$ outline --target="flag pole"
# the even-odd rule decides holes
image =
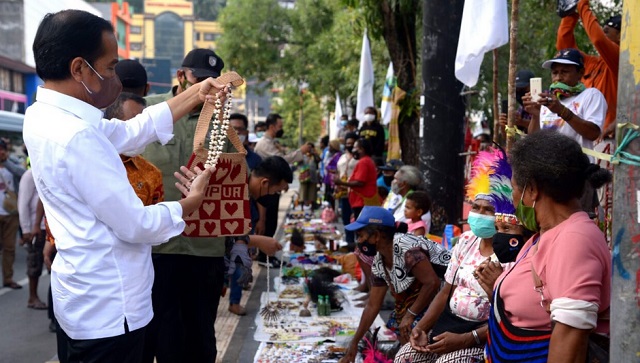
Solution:
[[[519,6],[519,0],[512,0],[510,36],[510,54],[509,65],[508,88],[508,128],[512,130],[514,126],[514,122],[517,110],[516,105],[515,86],[517,55],[517,38],[518,28]],[[509,151],[514,140],[515,133],[511,132],[507,132],[506,149]]]
[[[499,117],[498,94],[498,50],[497,48],[492,51],[493,57],[493,118],[494,122],[493,139],[494,143],[500,144],[500,126],[498,121]]]

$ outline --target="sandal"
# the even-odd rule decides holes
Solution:
[[[28,308],[36,310],[44,310],[48,309],[48,306],[44,303],[40,301],[37,302],[28,304],[27,307]]]
[[[4,283],[3,286],[6,287],[13,289],[22,289],[22,286],[20,285],[14,281],[13,281],[9,283]]]

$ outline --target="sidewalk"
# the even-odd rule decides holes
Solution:
[[[229,302],[228,296],[221,299],[218,309],[218,313],[215,326],[218,354],[217,363],[243,363],[252,362],[260,343],[253,340],[255,329],[255,320],[260,308],[260,295],[266,291],[266,268],[260,266],[254,261],[253,268],[254,282],[250,291],[244,291],[241,303],[247,309],[247,315],[243,317],[231,313],[227,310]],[[283,233],[281,226],[290,207],[292,198],[297,191],[297,187],[293,183],[288,192],[281,194],[278,216],[279,226],[274,237],[278,240],[282,239]],[[276,276],[278,271],[274,274],[272,269],[271,279]]]

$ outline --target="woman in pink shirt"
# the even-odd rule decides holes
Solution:
[[[513,200],[517,204],[516,215],[527,229],[537,232],[522,248],[512,269],[505,271],[496,281],[493,304],[489,320],[489,337],[486,349],[487,362],[585,362],[587,355],[587,342],[592,331],[608,335],[608,317],[611,283],[611,256],[603,234],[598,227],[582,210],[579,201],[586,183],[597,189],[611,180],[611,173],[591,163],[577,142],[557,132],[542,130],[517,142],[511,151],[510,158],[513,170]]]

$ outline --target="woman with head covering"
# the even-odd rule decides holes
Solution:
[[[391,213],[382,207],[367,207],[363,209],[357,221],[350,224],[344,228],[354,231],[357,235],[358,247],[365,255],[375,256],[371,267],[372,281],[370,294],[358,327],[344,357],[340,361],[340,363],[354,362],[357,352],[358,344],[377,316],[389,288],[395,300],[395,307],[386,326],[396,333],[403,344],[408,342],[412,327],[428,306],[440,285],[440,281],[430,261],[434,250],[435,243],[406,233],[406,225],[402,233],[397,233],[396,223]]]
[[[578,143],[566,136],[552,130],[542,130],[518,141],[511,150],[510,157],[513,173],[512,179],[514,200],[517,204],[515,213],[526,228],[537,232],[522,248],[513,267],[502,274],[496,282],[493,307],[489,321],[489,340],[486,353],[489,362],[586,362],[588,341],[590,332],[609,333],[608,316],[611,285],[611,256],[603,234],[582,209],[579,201],[587,182],[597,189],[611,180],[611,174],[597,165],[591,164]]]
[[[502,263],[514,262],[525,241],[531,236],[532,232],[526,229],[516,217],[512,194],[513,190],[511,182],[512,170],[504,151],[500,150],[495,161],[490,168],[490,202],[494,206],[496,219],[495,223],[497,231],[493,238],[493,248],[497,258]],[[494,283],[503,271],[501,265],[489,263],[491,261],[484,261],[476,270],[476,278],[487,294],[491,297],[493,291]]]
[[[490,175],[491,167],[499,152],[495,150],[479,152],[473,164],[470,181],[467,187],[467,196],[473,203],[468,219],[471,230],[462,234],[451,252],[451,259],[445,275],[445,283],[434,299],[424,316],[413,329],[410,343],[403,346],[394,359],[396,363],[415,362],[454,362],[459,363],[483,361],[483,347],[486,340],[490,303],[488,295],[474,276],[474,272],[479,265],[489,259],[491,263],[500,265],[494,253],[492,239],[496,232],[494,208],[490,201]]]

